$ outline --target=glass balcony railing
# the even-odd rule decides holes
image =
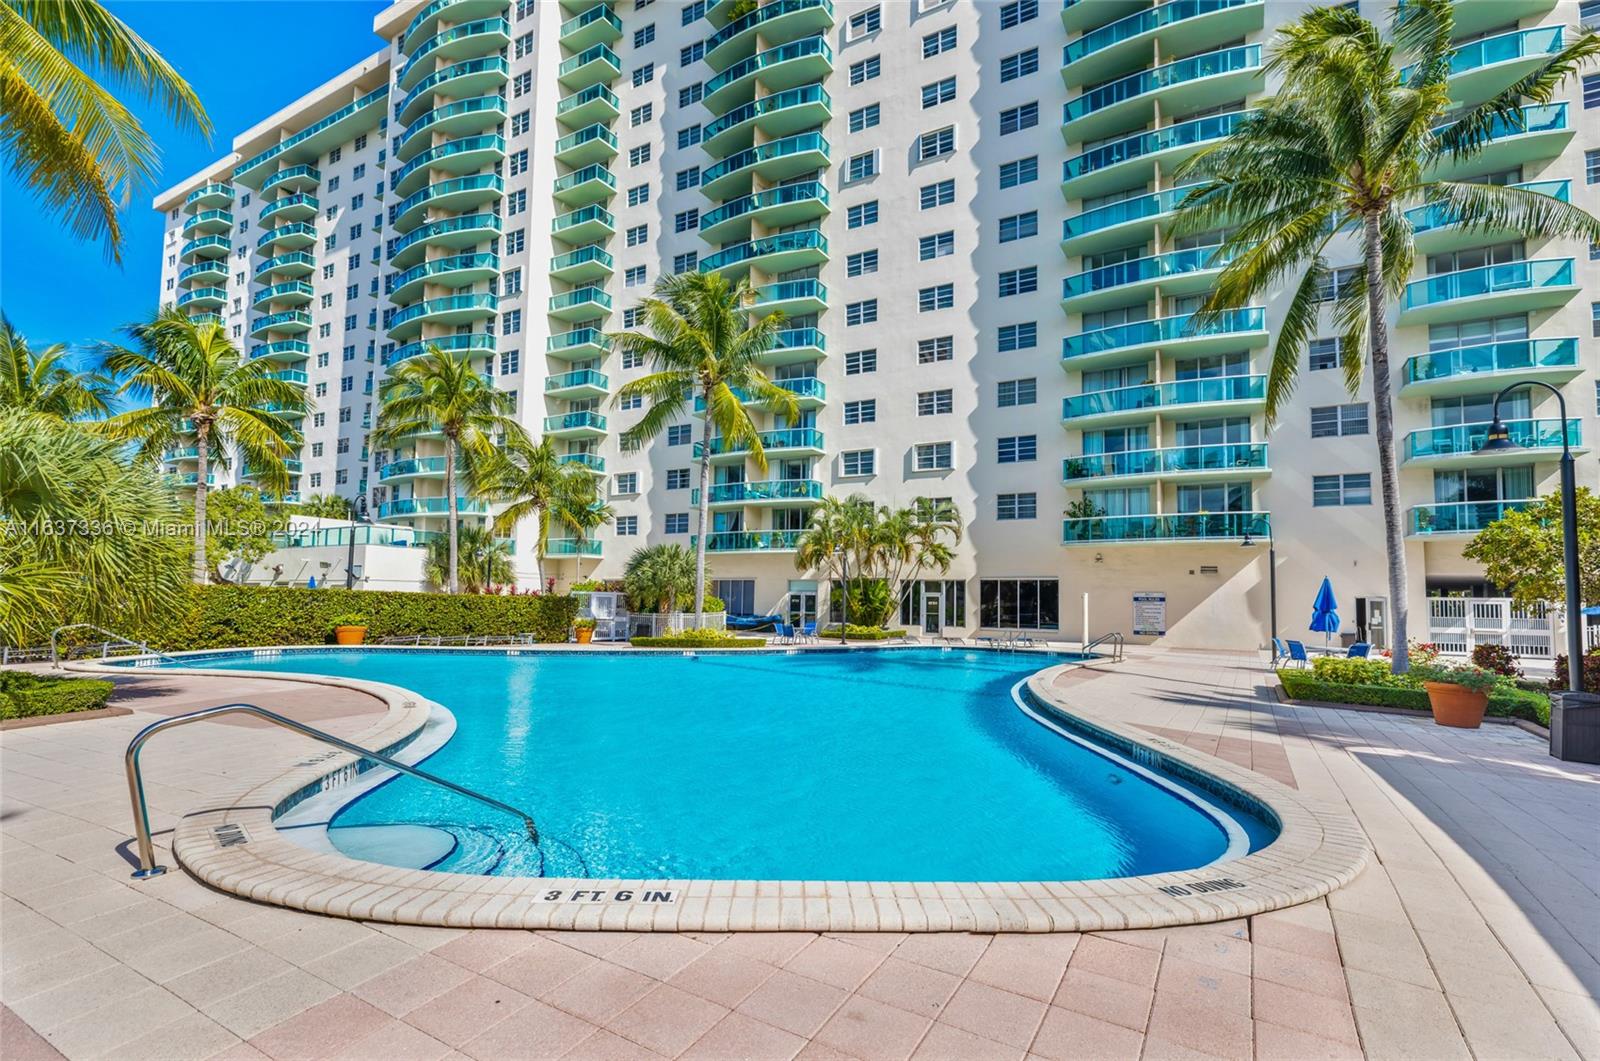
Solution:
[[[1063,162],[1063,181],[1069,181],[1116,165],[1170,150],[1218,140],[1229,136],[1252,111],[1236,111],[1192,120],[1119,139],[1084,152]]]
[[[284,357],[288,358],[297,357],[306,358],[310,356],[311,351],[310,344],[303,340],[282,340],[258,345],[251,348],[250,355],[251,359],[266,357]]]
[[[614,112],[620,110],[620,101],[614,92],[604,83],[596,83],[562,98],[557,105],[555,115],[559,118],[598,102],[609,107]]]
[[[191,240],[183,245],[179,254],[185,261],[196,254],[207,257],[224,257],[231,251],[232,245],[229,237],[217,235],[208,235]]]
[[[260,190],[264,193],[286,183],[318,185],[321,181],[321,174],[318,168],[308,165],[297,165],[279,170],[266,178]]]
[[[828,12],[830,25],[833,6],[830,0],[770,0],[743,16],[730,22],[705,40],[705,51],[710,52],[743,33],[770,20],[806,10],[815,9]]]
[[[304,215],[307,210],[312,216],[321,210],[320,201],[317,196],[306,193],[295,193],[265,203],[258,214],[258,221],[264,222],[281,212],[292,210]]]
[[[823,450],[823,432],[809,428],[790,428],[762,432],[758,435],[763,450],[806,449]],[[726,438],[715,438],[710,441],[711,455],[718,455],[750,452],[750,445],[743,441],[735,442]],[[693,446],[696,458],[700,455],[703,443],[697,442]]]
[[[448,45],[475,37],[495,38],[500,37],[510,38],[510,22],[503,18],[488,18],[461,24],[439,33],[425,41],[410,53],[409,60],[402,69],[396,82],[400,87],[405,88],[413,85],[414,75],[433,54]]]
[[[445,457],[429,457],[393,461],[383,467],[379,474],[380,481],[425,475],[443,474],[445,470]]]
[[[253,306],[281,299],[292,298],[296,301],[307,302],[314,296],[314,287],[306,281],[295,280],[271,285],[259,289],[253,297]]]
[[[401,216],[434,200],[463,193],[478,191],[504,193],[504,181],[500,176],[490,173],[457,178],[433,183],[393,205],[388,209],[388,220],[392,224]]]
[[[1471,455],[1481,449],[1486,440],[1490,423],[1473,423],[1413,431],[1406,436],[1405,459],[1411,460]],[[1581,420],[1574,418],[1566,421],[1558,419],[1523,419],[1502,421],[1512,442],[1523,449],[1561,451],[1563,444],[1563,430],[1568,444],[1574,447],[1581,446]],[[1508,455],[1495,450],[1491,456],[1503,458]]]
[[[1063,399],[1063,419],[1068,420],[1136,412],[1143,410],[1153,411],[1159,407],[1160,391],[1156,385],[1148,384],[1084,393]]]
[[[552,223],[552,232],[559,233],[592,222],[597,222],[614,229],[615,221],[614,216],[608,211],[596,205],[592,205],[555,217]]]
[[[616,186],[616,178],[605,166],[598,164],[590,164],[565,175],[555,180],[553,188],[554,194],[558,197],[563,193],[591,181],[599,181],[614,190]]]
[[[185,200],[185,206],[191,206],[202,201],[231,201],[234,196],[234,190],[231,184],[219,182],[213,182],[202,186],[189,193]]]
[[[342,108],[235,167],[235,178],[240,173],[252,170],[292,149],[363,110],[386,101],[389,93],[388,85],[384,84]]]
[[[705,83],[704,95],[709,97],[740,80],[784,62],[806,58],[819,57],[831,65],[833,59],[832,50],[822,36],[812,36],[760,52],[734,65]]]
[[[1108,352],[1120,349],[1183,341],[1210,336],[1221,336],[1265,331],[1265,310],[1259,306],[1226,311],[1209,324],[1198,324],[1191,313],[1113,326],[1063,338],[1063,359]]]
[[[700,272],[707,272],[739,264],[762,256],[797,251],[815,250],[826,254],[828,244],[825,236],[817,229],[802,229],[791,232],[782,233],[735,245],[701,259],[699,266]]]
[[[1409,533],[1416,535],[1451,533],[1472,533],[1482,530],[1508,513],[1524,509],[1530,502],[1526,499],[1467,502],[1446,502],[1411,507],[1409,514]]]
[[[583,387],[609,390],[609,380],[605,374],[591,369],[579,369],[546,378],[544,389],[548,392],[560,391]]]
[[[1126,261],[1062,278],[1062,299],[1070,299],[1131,284],[1152,282],[1189,273],[1221,269],[1232,260],[1233,252],[1221,247],[1211,246],[1185,250]]]
[[[591,263],[608,271],[613,270],[614,264],[613,256],[598,245],[587,245],[550,259],[549,272],[555,273]]]
[[[730,201],[701,215],[699,228],[706,230],[749,213],[773,207],[806,201],[815,201],[825,205],[830,201],[826,187],[821,182],[807,181],[768,189]]]
[[[418,83],[403,99],[395,111],[397,115],[406,116],[415,102],[424,96],[430,95],[443,83],[460,78],[489,74],[494,81],[493,75],[498,74],[502,82],[509,74],[509,65],[504,57],[492,56],[456,63],[436,70]]]
[[[1438,380],[1542,369],[1577,368],[1578,339],[1564,338],[1512,340],[1432,352],[1408,358],[1404,378],[1406,384],[1424,383]]]
[[[1062,66],[1067,66],[1099,51],[1143,34],[1193,18],[1229,9],[1253,4],[1260,5],[1263,0],[1170,0],[1170,2],[1143,10],[1091,31],[1068,43],[1063,49]]]
[[[707,551],[712,552],[751,551],[786,551],[795,549],[803,532],[799,530],[766,530],[756,531],[718,532],[707,536]],[[691,546],[695,545],[698,536],[691,536]]]
[[[391,332],[410,322],[441,314],[468,311],[482,311],[482,315],[492,315],[498,308],[498,297],[488,293],[478,293],[429,299],[407,307],[392,315],[387,328]]]
[[[287,311],[258,317],[252,320],[251,329],[252,333],[281,328],[292,328],[300,330],[309,330],[313,322],[310,314],[303,311]]]
[[[1517,116],[1508,118],[1497,116],[1490,122],[1489,141],[1531,133],[1555,132],[1567,129],[1568,107],[1566,102],[1523,106]],[[1435,133],[1442,132],[1454,122],[1447,122],[1433,128]]]
[[[618,34],[622,33],[622,22],[606,4],[600,4],[562,23],[557,34],[562,40],[581,30],[599,23],[604,23]]]
[[[232,212],[228,210],[218,209],[200,211],[186,220],[181,231],[186,235],[196,230],[217,231],[224,231],[232,227],[234,220]]]
[[[798,400],[819,401],[824,400],[826,391],[824,382],[814,377],[800,377],[771,380],[775,385],[794,394]],[[733,393],[743,402],[759,404],[752,394],[743,388],[732,388]],[[694,410],[696,414],[703,413],[705,405],[704,398],[697,395],[694,400]]]
[[[595,346],[604,349],[609,345],[604,333],[594,328],[578,328],[567,332],[549,336],[547,340],[547,354],[559,356],[564,352],[577,347]]]
[[[398,191],[412,174],[425,171],[451,157],[465,153],[484,152],[504,154],[506,141],[498,135],[481,135],[452,140],[420,153],[390,176],[390,191]]]
[[[610,148],[613,154],[618,150],[618,137],[602,123],[597,122],[557,140],[554,146],[555,153],[559,156],[591,143],[600,143]]]
[[[549,312],[555,313],[574,308],[591,307],[609,312],[612,306],[612,297],[601,288],[589,286],[551,296],[549,300]]]
[[[493,354],[498,348],[495,336],[486,334],[459,334],[408,343],[393,350],[384,363],[393,364],[424,353],[431,347],[437,346],[442,352],[451,353]]]
[[[788,329],[778,332],[774,349],[779,350],[805,349],[814,348],[818,350],[826,350],[826,338],[818,329],[806,327]]]
[[[301,222],[282,225],[264,232],[257,239],[257,248],[264,247],[280,241],[294,241],[307,240],[314,244],[318,238],[315,226]]]
[[[378,509],[380,518],[426,515],[437,515],[442,516],[448,514],[448,499],[443,497],[398,499],[381,504]],[[488,507],[486,502],[466,497],[457,497],[457,513],[475,515],[487,514]]]
[[[390,274],[385,280],[386,293],[390,294],[417,281],[466,270],[498,270],[500,261],[497,255],[489,253],[472,253],[434,259],[399,273]]]
[[[386,249],[387,257],[392,258],[419,244],[438,237],[465,232],[480,231],[498,233],[502,230],[502,222],[498,215],[487,213],[479,213],[455,217],[445,218],[425,224],[398,238],[388,241]],[[493,237],[484,235],[485,240]]]
[[[221,288],[205,287],[194,289],[180,294],[176,301],[176,305],[180,308],[198,302],[210,305],[220,305],[225,303],[227,299],[226,290]]]
[[[561,464],[571,464],[581,466],[593,472],[604,473],[606,466],[605,457],[592,453],[567,453],[560,456]]]
[[[1063,220],[1063,240],[1070,240],[1095,232],[1172,213],[1190,190],[1199,185],[1186,185],[1181,187],[1135,197],[1083,212]]]
[[[1435,202],[1407,210],[1405,216],[1416,234],[1420,234],[1454,226],[1460,223],[1460,216],[1446,204]],[[1519,183],[1510,186],[1538,194],[1547,195],[1562,202],[1570,202],[1570,180],[1551,180]]]
[[[762,285],[756,289],[756,306],[759,310],[763,305],[800,300],[827,301],[827,288],[815,279],[804,279]]]
[[[584,539],[570,538],[548,538],[545,542],[545,555],[550,557],[569,556],[598,557],[602,555],[603,548],[601,540],[589,538]]]
[[[1509,292],[1568,287],[1574,285],[1574,260],[1570,258],[1515,261],[1436,275],[1408,284],[1402,300],[1401,312],[1444,303]]]
[[[1063,481],[1069,483],[1118,476],[1156,476],[1203,472],[1233,472],[1243,474],[1267,468],[1267,445],[1263,443],[1232,443],[1088,454],[1067,458],[1063,461]]]
[[[227,277],[227,267],[225,263],[219,260],[211,259],[183,269],[178,276],[178,283],[185,283],[202,276],[213,276],[220,279]]]
[[[822,482],[814,480],[772,480],[762,481],[716,484],[711,487],[709,494],[709,504],[752,503],[771,501],[819,501],[823,495]],[[699,491],[691,491],[691,504],[699,504]]]
[[[1063,420],[1121,414],[1168,407],[1182,407],[1216,403],[1265,401],[1265,375],[1240,375],[1183,380],[1159,385],[1149,384],[1090,392],[1066,398],[1063,402]]]
[[[584,410],[546,417],[543,422],[543,429],[546,433],[582,429],[600,431],[606,430],[607,418],[603,415],[592,411]]]
[[[1489,66],[1525,58],[1553,55],[1563,48],[1563,26],[1549,26],[1518,31],[1480,39],[1457,47],[1450,56],[1448,72],[1451,77]],[[1409,67],[1402,71],[1402,78],[1409,80],[1416,73],[1417,67]]]
[[[297,385],[304,386],[309,383],[309,375],[303,370],[282,370],[271,373],[273,379]]]
[[[604,44],[598,44],[562,62],[558,68],[558,79],[569,77],[584,67],[596,62],[607,63],[619,72],[621,68],[620,61],[614,52]]]
[[[1270,514],[1263,512],[1217,512],[1075,518],[1063,520],[1063,543],[1222,540],[1242,540],[1247,536],[1264,538],[1269,534]]]
[[[1259,69],[1262,65],[1261,45],[1246,45],[1198,55],[1148,70],[1095,87],[1063,105],[1063,125],[1128,100],[1180,84],[1227,73]]]
[[[257,279],[280,270],[311,271],[315,269],[315,256],[303,251],[295,251],[265,259],[254,269],[254,275]]]
[[[734,108],[705,126],[702,139],[710,140],[745,122],[793,107],[819,105],[831,109],[831,97],[820,84],[811,84],[777,92]]]
[[[702,185],[708,184],[741,170],[780,158],[806,153],[819,153],[827,157],[830,150],[827,140],[818,133],[812,132],[783,138],[738,152],[704,169],[702,173]]]

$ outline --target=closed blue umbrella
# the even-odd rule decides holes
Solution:
[[[1326,650],[1329,636],[1340,629],[1340,621],[1337,611],[1337,603],[1330,579],[1325,577],[1315,598],[1309,628],[1315,632],[1324,632]]]

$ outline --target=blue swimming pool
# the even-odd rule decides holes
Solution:
[[[342,829],[364,838],[348,852],[376,861],[369,826],[422,823],[449,831],[458,842],[433,868],[472,873],[618,878],[949,881],[1093,879],[1195,868],[1271,841],[1272,825],[1164,773],[1149,775],[1048,728],[1019,709],[1011,694],[1017,682],[1055,659],[1032,654],[912,648],[883,651],[719,654],[497,653],[335,651],[207,658],[196,665],[268,672],[311,673],[398,683],[450,708],[459,726],[450,740],[426,761],[426,769],[531,812],[546,840],[539,850],[523,839],[517,821],[465,798],[403,776],[364,795],[338,812],[329,835],[338,846]]]

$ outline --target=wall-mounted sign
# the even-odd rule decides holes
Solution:
[[[1144,591],[1135,591],[1132,596],[1133,617],[1132,630],[1135,635],[1160,636],[1166,633],[1166,596],[1164,592]]]

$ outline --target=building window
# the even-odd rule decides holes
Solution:
[[[1314,339],[1308,345],[1308,369],[1313,370],[1328,370],[1338,368],[1341,361],[1340,346],[1341,340],[1335,337]]]
[[[1317,293],[1318,300],[1327,301],[1336,300],[1348,291],[1351,285],[1356,282],[1361,272],[1360,267],[1352,266],[1333,270],[1327,275],[1319,286]]]
[[[646,266],[640,265],[627,268],[624,275],[625,279],[625,287],[634,287],[646,285],[647,280],[647,271]]]
[[[1005,243],[1035,236],[1038,232],[1038,216],[1036,210],[1001,218],[999,225],[999,241]]]
[[[508,174],[513,177],[528,171],[528,150],[524,148],[510,155],[508,159]]]
[[[1036,18],[1038,14],[1038,0],[1014,0],[1001,6],[1001,29],[1009,29]]]
[[[955,49],[957,41],[957,31],[954,25],[926,35],[922,39],[922,55],[924,59],[931,58],[945,52]]]
[[[847,164],[846,177],[847,181],[854,182],[864,180],[876,175],[878,171],[878,151],[874,149],[850,157]]]
[[[1311,408],[1311,438],[1368,434],[1368,408],[1366,402]]]
[[[680,425],[669,425],[667,431],[667,445],[672,446],[689,444],[691,437],[692,425],[684,424]]]
[[[841,455],[841,475],[852,477],[869,476],[875,474],[875,451],[870,449],[844,451]]]
[[[941,104],[953,101],[956,95],[956,78],[952,76],[924,86],[921,91],[922,109],[928,109]]]
[[[1313,503],[1315,507],[1371,505],[1372,501],[1371,473],[1353,473],[1313,476]]]
[[[925,312],[953,308],[953,284],[946,283],[920,289],[918,295],[919,312]]]
[[[688,66],[700,60],[704,57],[705,46],[703,41],[697,41],[692,44],[680,48],[680,66]]]
[[[847,258],[847,277],[854,277],[877,272],[878,268],[878,253],[875,249],[850,254]]]
[[[678,103],[680,108],[687,107],[702,100],[703,96],[703,82],[696,82],[679,90]]]
[[[695,208],[675,213],[674,218],[674,230],[678,233],[697,231],[699,223],[699,210]]]
[[[631,78],[632,85],[636,88],[653,81],[654,75],[653,63],[647,63],[632,71]]]
[[[953,443],[946,441],[914,445],[913,451],[914,469],[919,472],[932,472],[953,469]]]
[[[500,375],[504,376],[516,374],[520,369],[520,351],[513,350],[500,353],[499,370]]]
[[[849,207],[847,211],[847,228],[854,229],[877,223],[878,217],[878,202],[874,200]]]
[[[646,183],[629,188],[627,195],[628,205],[634,207],[642,205],[648,202],[650,198],[650,186]]]
[[[1600,108],[1600,74],[1590,74],[1583,77],[1583,104],[1585,109]]]
[[[614,521],[615,533],[619,536],[638,536],[638,517],[634,515],[616,516]]]
[[[532,71],[524,71],[516,76],[513,80],[513,98],[519,98],[532,90]]]
[[[1037,439],[1035,435],[1024,435],[1020,436],[1009,436],[998,438],[997,455],[998,463],[1014,463],[1035,461],[1037,457]]]
[[[849,132],[858,133],[880,124],[881,111],[880,104],[873,103],[851,111],[848,116]]]
[[[955,147],[955,131],[953,126],[922,134],[917,140],[917,156],[919,161],[925,161],[954,153]]]
[[[951,204],[955,201],[955,183],[953,179],[947,179],[932,184],[921,186],[919,200],[921,209],[928,209]]]
[[[1055,579],[1007,578],[1005,579],[980,579],[980,626],[992,629],[1030,629],[1059,630],[1059,581]]]
[[[1030,48],[1024,51],[1002,58],[1000,66],[1002,83],[1035,73],[1039,69],[1038,48]]]
[[[506,250],[508,254],[521,253],[525,247],[525,229],[518,229],[507,233],[505,239]]]
[[[998,295],[1004,297],[1037,291],[1037,267],[1030,266],[1021,269],[1004,271],[999,274],[998,283]]]
[[[878,318],[878,304],[876,298],[849,303],[846,307],[846,319],[847,327],[876,322]]]
[[[1019,493],[1001,493],[996,496],[996,519],[1002,521],[1035,519],[1037,515],[1037,505],[1036,494],[1032,492],[1023,492]]]
[[[1002,164],[1000,168],[1000,188],[1004,189],[1036,181],[1038,177],[1038,160],[1036,155]]]
[[[1010,352],[1021,349],[1030,349],[1037,346],[1037,322],[1024,322],[1001,326],[998,330],[997,345],[999,352]]]
[[[849,84],[858,85],[881,76],[881,56],[872,56],[854,63],[849,67]]]
[[[919,241],[919,260],[929,260],[954,254],[954,231],[948,231],[921,237]]]
[[[664,528],[666,534],[687,534],[689,530],[689,513],[669,513],[665,515]]]
[[[734,615],[756,615],[755,598],[755,579],[714,579],[711,584],[713,595],[723,601],[728,613]]]
[[[646,144],[629,149],[629,166],[637,166],[649,162],[652,156],[652,145]]]
[[[876,404],[875,399],[859,399],[844,403],[843,423],[848,426],[876,422]]]
[[[1587,185],[1600,184],[1600,149],[1592,149],[1585,152],[1585,177]]]
[[[641,224],[627,228],[625,233],[626,245],[630,247],[639,246],[648,242],[648,224]]]
[[[1035,378],[999,381],[997,391],[997,402],[1000,407],[1010,407],[1035,404],[1037,399],[1037,387]]]
[[[703,127],[697,123],[680,130],[677,135],[677,145],[679,149],[684,149],[701,143],[703,135]]]
[[[877,366],[877,352],[875,348],[848,352],[845,356],[845,375],[853,375],[875,373]]]
[[[666,490],[680,490],[689,489],[691,482],[691,471],[687,468],[673,468],[666,471]]]
[[[1004,110],[1000,113],[1000,134],[1006,135],[1037,126],[1039,110],[1037,102],[1031,102]]]
[[[681,191],[700,186],[700,167],[694,166],[677,172],[675,176],[675,185],[677,190]]]
[[[631,109],[630,114],[630,127],[636,127],[648,123],[653,120],[653,103],[647,103]]]
[[[674,256],[672,270],[674,275],[697,271],[698,267],[698,253],[693,251]]]
[[[953,412],[953,391],[947,388],[930,391],[919,392],[917,399],[917,416],[945,415]]]
[[[614,478],[614,492],[618,494],[633,494],[638,493],[638,473],[634,472],[618,473]]]
[[[919,364],[928,364],[953,360],[953,336],[940,336],[918,340],[917,349],[917,359]]]

